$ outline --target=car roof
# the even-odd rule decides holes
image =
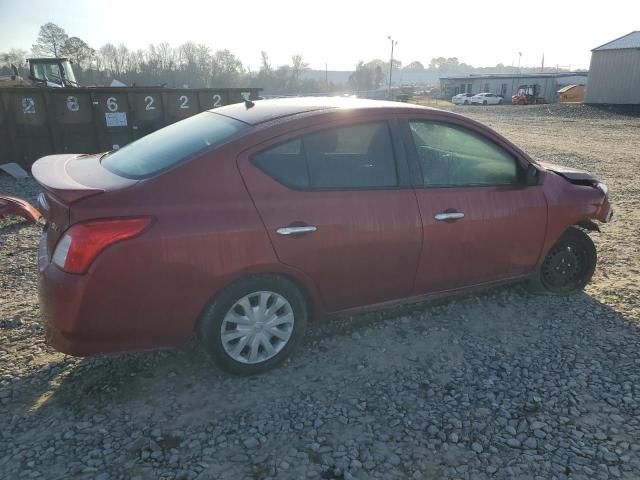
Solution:
[[[349,97],[294,97],[286,98],[259,100],[239,103],[217,108],[211,112],[227,116],[251,125],[256,125],[267,122],[306,113],[340,109],[356,110],[373,109],[413,110],[418,109],[424,110],[429,108],[417,105],[387,101],[360,99]]]

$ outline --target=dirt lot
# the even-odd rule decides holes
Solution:
[[[36,250],[41,226],[28,226],[17,219],[0,220],[0,426],[0,478],[193,479],[405,478],[424,479],[449,478],[640,478],[640,119],[571,105],[519,107],[454,107],[458,111],[493,126],[537,158],[594,171],[609,185],[616,218],[596,238],[600,263],[585,293],[568,298],[532,296],[518,285],[446,302],[354,317],[311,328],[304,346],[280,369],[256,378],[234,378],[219,372],[197,348],[141,353],[109,358],[77,359],[57,353],[44,344],[38,320]],[[31,181],[18,182],[0,175],[0,192],[32,196],[38,191]]]

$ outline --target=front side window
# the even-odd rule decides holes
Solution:
[[[398,181],[390,133],[386,122],[374,122],[325,130],[283,143],[256,154],[252,158],[253,163],[277,181],[293,188],[329,189],[377,188],[398,186]]]
[[[410,121],[410,127],[415,144],[423,177],[424,186],[459,186],[482,185],[506,185],[518,183],[518,171],[516,159],[509,153],[488,139],[468,129],[447,123],[428,121]]]
[[[143,137],[121,148],[106,155],[102,160],[102,166],[113,173],[127,178],[138,179],[146,178],[165,170],[199,153],[223,144],[250,129],[249,125],[227,117],[210,112],[204,112],[172,124]]]

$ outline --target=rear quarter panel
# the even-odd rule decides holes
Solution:
[[[277,261],[268,237],[246,190],[235,164],[236,150],[230,145],[204,155],[158,177],[141,182],[130,189],[89,198],[75,205],[71,211],[71,223],[93,218],[121,216],[152,215],[155,219],[153,225],[139,237],[114,245],[100,254],[89,270],[90,278],[79,307],[82,325],[88,332],[117,331],[118,327],[127,333],[162,332],[153,344],[174,344],[186,341],[192,336],[195,321],[205,305],[225,285],[244,275],[259,272],[277,272],[283,269]]]

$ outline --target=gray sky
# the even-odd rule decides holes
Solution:
[[[266,50],[275,65],[287,62],[293,53],[301,53],[312,68],[324,68],[325,61],[332,70],[352,69],[358,60],[388,59],[390,47],[388,34],[398,40],[395,56],[406,64],[417,59],[426,65],[433,56],[457,56],[460,60],[475,66],[492,66],[501,62],[507,65],[518,64],[518,52],[522,52],[522,66],[539,65],[544,52],[546,66],[588,68],[591,48],[640,28],[640,1],[579,2],[539,0],[530,2],[514,1],[490,1],[486,2],[407,0],[400,2],[324,1],[284,0],[202,1],[186,0],[176,1],[96,0],[0,0],[0,52],[13,47],[29,49],[36,39],[40,25],[52,21],[65,29],[70,36],[78,36],[95,48],[109,42],[116,44],[121,42],[134,49],[165,40],[175,46],[188,40],[206,44],[215,49],[227,48],[253,69],[258,69],[260,50]]]

